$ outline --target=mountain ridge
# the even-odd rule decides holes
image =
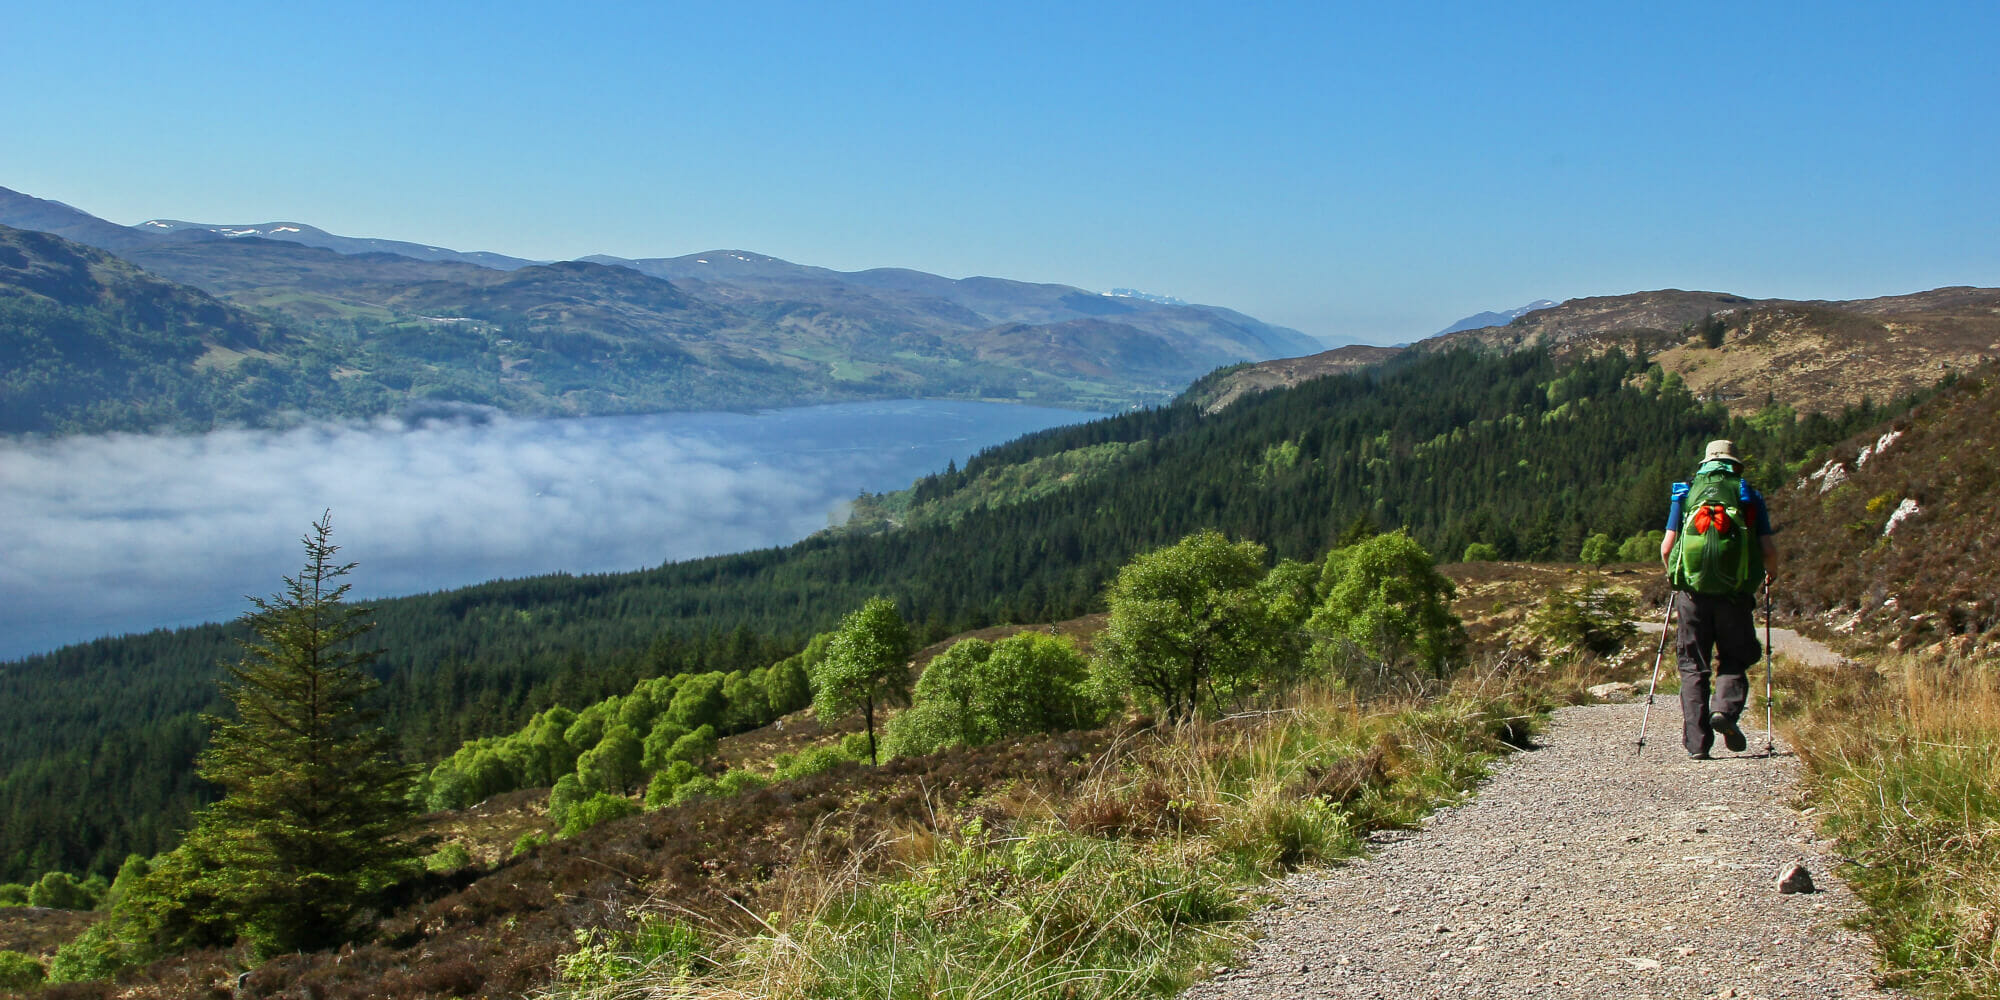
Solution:
[[[1506,323],[1442,334],[1409,345],[1404,352],[1432,353],[1466,347],[1506,353],[1544,344],[1560,356],[1599,354],[1612,349],[1643,353],[1701,398],[1717,400],[1736,413],[1750,413],[1774,402],[1802,412],[1830,413],[1868,399],[1891,399],[1929,386],[1947,371],[1969,369],[2000,355],[2000,289],[1950,286],[1926,291],[1852,301],[1755,299],[1723,292],[1666,289],[1577,298],[1522,314]],[[1203,380],[1201,393],[1217,407],[1249,393],[1353,368],[1355,351],[1345,348],[1313,355],[1251,363]]]
[[[1312,351],[1318,341],[1225,308],[1102,295],[1072,286],[977,276],[958,280],[901,268],[840,272],[744,251],[714,251],[675,258],[626,259],[604,255],[556,263],[462,253],[420,244],[336,236],[300,223],[218,227],[159,219],[135,228],[117,226],[66,205],[0,189],[0,224],[33,223],[290,326],[309,344],[340,357],[339,369],[379,381],[382,389],[340,411],[305,411],[308,416],[360,415],[408,395],[537,415],[584,415],[792,405],[859,399],[909,397],[1014,400],[1098,410],[1164,403],[1195,378],[1223,364]]]

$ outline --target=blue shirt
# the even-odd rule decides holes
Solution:
[[[1743,480],[1739,480],[1739,504],[1746,508],[1754,508],[1756,512],[1756,534],[1761,537],[1775,534],[1769,519],[1767,506],[1762,495]],[[1665,530],[1675,533],[1681,529],[1683,500],[1691,488],[1689,483],[1673,483],[1670,511]]]

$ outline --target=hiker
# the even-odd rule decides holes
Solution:
[[[1747,672],[1763,653],[1755,631],[1756,591],[1775,569],[1778,557],[1765,499],[1742,478],[1742,463],[1729,439],[1709,442],[1701,463],[1690,483],[1676,483],[1660,555],[1669,573],[1679,625],[1676,636],[1685,747],[1692,759],[1708,759],[1717,733],[1731,752],[1742,752],[1748,744],[1737,722],[1749,698]],[[1711,695],[1711,663],[1715,680]]]

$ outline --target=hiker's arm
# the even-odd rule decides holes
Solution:
[[[1660,558],[1663,566],[1668,565],[1670,557],[1679,533],[1678,530],[1668,530],[1664,535],[1660,550]],[[1767,552],[1771,550],[1767,539]]]
[[[1759,537],[1763,558],[1763,564],[1768,578],[1775,579],[1777,568],[1781,560],[1779,552],[1775,544],[1773,535],[1766,534]]]

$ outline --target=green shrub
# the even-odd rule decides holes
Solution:
[[[697,764],[714,755],[717,750],[717,732],[712,726],[704,724],[676,740],[668,752],[667,756],[668,760],[682,760]]]
[[[865,761],[869,759],[870,745],[870,737],[866,731],[856,731],[843,736],[838,745],[841,752],[858,761]]]
[[[1602,655],[1614,653],[1638,631],[1631,619],[1637,603],[1630,593],[1595,585],[1583,585],[1549,594],[1529,616],[1528,624],[1535,634],[1559,648],[1587,650]]]
[[[672,804],[675,791],[684,783],[702,774],[700,768],[686,760],[673,760],[663,769],[657,773],[649,784],[645,796],[645,807],[658,808]]]
[[[637,929],[626,933],[610,933],[594,930],[578,930],[575,935],[577,950],[557,959],[558,974],[567,986],[600,987],[617,984],[643,976],[683,980],[710,966],[706,944],[697,930],[677,919],[648,915],[641,918]]]
[[[668,766],[675,758],[673,751],[679,741],[691,732],[688,728],[661,718],[647,734],[642,743],[642,766],[645,770],[656,772]]]
[[[54,871],[45,874],[28,890],[27,903],[32,906],[68,910],[93,910],[98,902],[100,893],[95,893],[88,887],[66,872]]]
[[[47,969],[34,957],[18,951],[0,950],[0,990],[25,990],[41,984],[47,977]]]
[[[770,783],[770,779],[762,775],[746,770],[737,769],[725,772],[716,782],[718,794],[730,796],[765,787]]]
[[[0,883],[0,907],[9,906],[23,906],[28,905],[28,898],[29,886],[22,883]]]
[[[129,854],[123,862],[100,903],[101,908],[114,911],[151,872],[152,866],[148,858],[135,854]]]
[[[636,814],[641,811],[640,806],[625,796],[599,792],[578,803],[569,810],[560,830],[563,837],[572,837],[601,823]]]
[[[427,870],[434,873],[448,873],[457,871],[467,866],[471,861],[470,853],[466,847],[453,841],[444,845],[424,859],[424,863]]]
[[[716,780],[705,775],[698,775],[676,787],[668,804],[677,806],[714,797],[718,794],[718,786]]]
[[[592,792],[605,792],[622,795],[642,778],[643,743],[632,727],[619,723],[608,727],[599,743],[578,757],[577,774],[583,788]]]
[[[807,748],[794,754],[779,754],[775,760],[777,780],[792,780],[825,772],[857,759],[836,746],[817,746]]]
[[[136,959],[115,935],[109,921],[95,924],[73,940],[59,947],[47,966],[47,981],[54,983],[83,982],[110,979]]]
[[[1500,558],[1500,553],[1497,547],[1491,544],[1483,542],[1475,542],[1468,545],[1461,560],[1466,563],[1495,561]]]
[[[1595,566],[1601,566],[1610,562],[1617,553],[1617,548],[1607,533],[1596,533],[1589,536],[1583,544],[1579,557],[1581,562]]]
[[[576,774],[570,773],[562,776],[555,784],[551,791],[548,810],[551,821],[559,827],[566,825],[568,819],[575,806],[589,796]]]
[[[1656,530],[1640,532],[1626,539],[1619,547],[1617,557],[1620,562],[1657,562],[1659,558],[1659,550],[1664,537],[1664,530]]]
[[[511,856],[519,856],[533,850],[546,842],[546,838],[541,832],[531,831],[521,835],[515,842],[512,848]]]
[[[931,661],[916,685],[914,707],[890,721],[885,741],[891,757],[930,753],[949,745],[982,745],[1012,735],[1072,729],[1095,723],[1104,713],[1091,685],[1087,662],[1068,640],[1038,631],[1024,631],[993,643],[974,638],[958,642]]]
[[[1331,669],[1335,676],[1352,681],[1372,674],[1379,681],[1411,668],[1425,669],[1440,679],[1463,659],[1467,638],[1462,624],[1449,608],[1457,587],[1435,569],[1430,553],[1401,529],[1330,552],[1323,565],[1321,582],[1325,597],[1307,623],[1315,660]]]

